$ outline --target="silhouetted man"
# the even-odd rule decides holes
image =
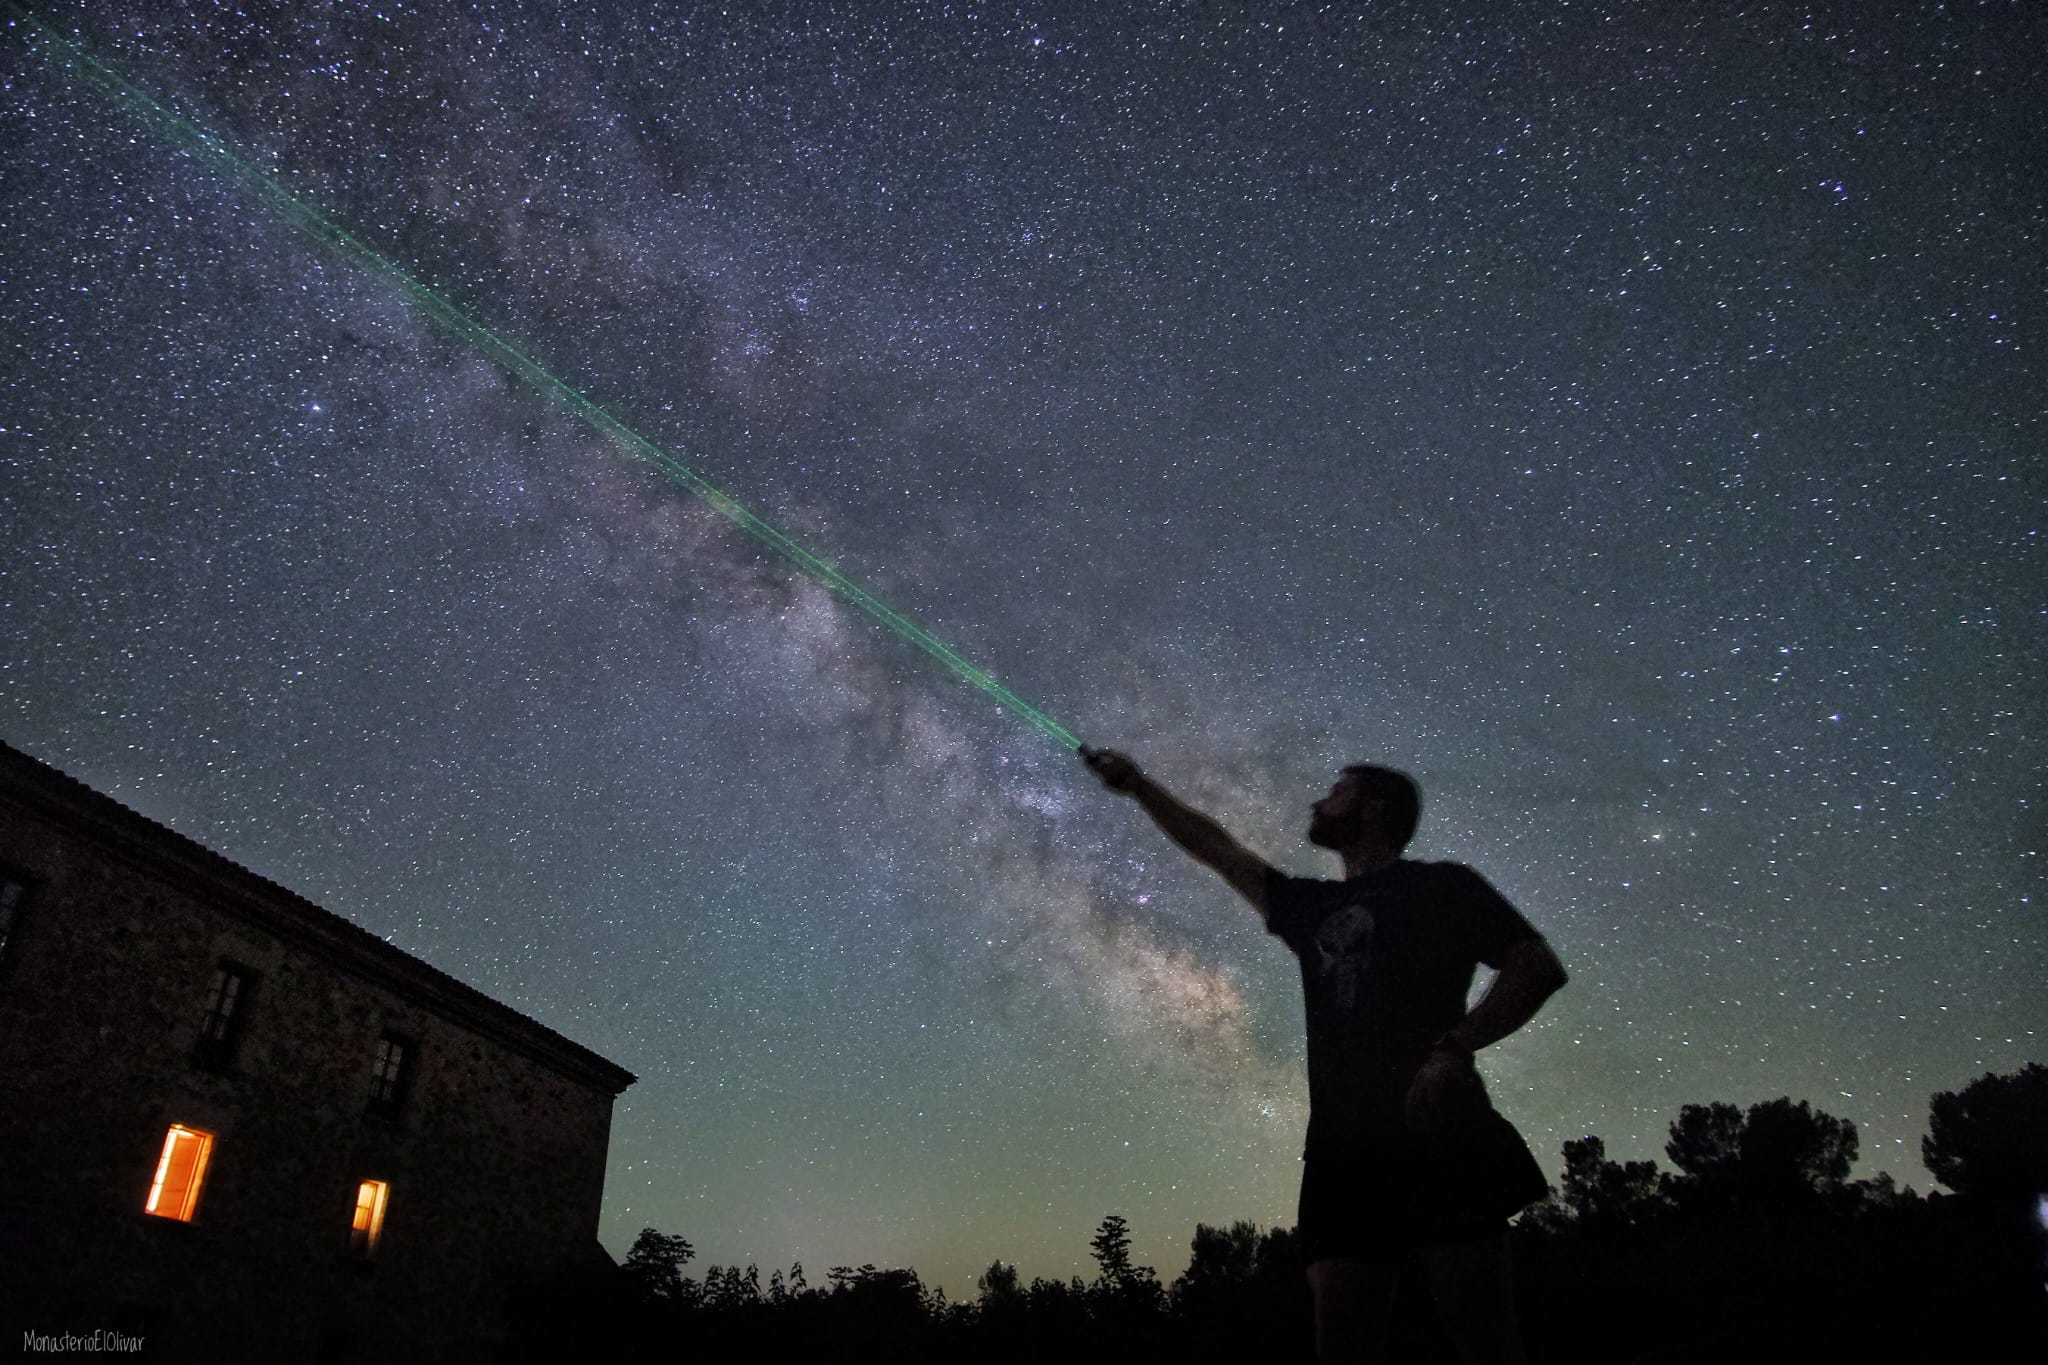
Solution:
[[[1406,774],[1367,764],[1347,768],[1312,810],[1309,840],[1342,856],[1346,878],[1338,882],[1288,877],[1242,846],[1214,820],[1182,803],[1116,751],[1082,749],[1082,756],[1109,789],[1133,796],[1169,839],[1230,882],[1300,959],[1306,1003],[1310,1112],[1297,1226],[1314,1295],[1319,1359],[1327,1365],[1380,1359],[1400,1269],[1412,1260],[1425,1270],[1445,1326],[1467,1362],[1525,1361],[1510,1286],[1505,1220],[1547,1191],[1543,1175],[1514,1128],[1491,1108],[1472,1055],[1520,1028],[1567,979],[1563,966],[1535,929],[1477,874],[1460,864],[1413,862],[1401,856],[1419,821],[1420,791]],[[1499,969],[1490,989],[1468,1014],[1464,1004],[1478,963]]]

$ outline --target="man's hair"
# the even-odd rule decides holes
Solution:
[[[1381,803],[1386,834],[1394,840],[1397,848],[1405,848],[1417,829],[1421,808],[1420,787],[1411,776],[1399,770],[1375,764],[1353,764],[1342,769],[1342,774],[1359,779],[1363,795]]]

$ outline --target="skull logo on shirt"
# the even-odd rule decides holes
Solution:
[[[1367,907],[1355,904],[1346,906],[1327,916],[1317,928],[1313,941],[1316,971],[1330,993],[1329,997],[1338,1008],[1349,1009],[1355,1006],[1371,957],[1375,918]]]

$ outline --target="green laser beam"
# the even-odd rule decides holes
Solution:
[[[765,518],[734,499],[694,468],[641,434],[564,379],[294,193],[273,176],[246,161],[222,141],[164,105],[149,92],[11,0],[0,0],[17,22],[44,43],[57,65],[107,94],[167,140],[211,163],[277,211],[290,225],[391,286],[412,305],[528,383],[636,459],[654,467],[798,569],[1069,750],[1079,750],[1080,742],[1071,732]]]

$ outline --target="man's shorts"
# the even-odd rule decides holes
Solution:
[[[1307,1263],[1337,1257],[1391,1261],[1416,1248],[1480,1240],[1503,1233],[1508,1218],[1547,1194],[1548,1182],[1520,1135],[1506,1119],[1491,1111],[1453,1129],[1424,1132],[1402,1127],[1318,1139],[1306,1156],[1298,1212],[1298,1234]]]

